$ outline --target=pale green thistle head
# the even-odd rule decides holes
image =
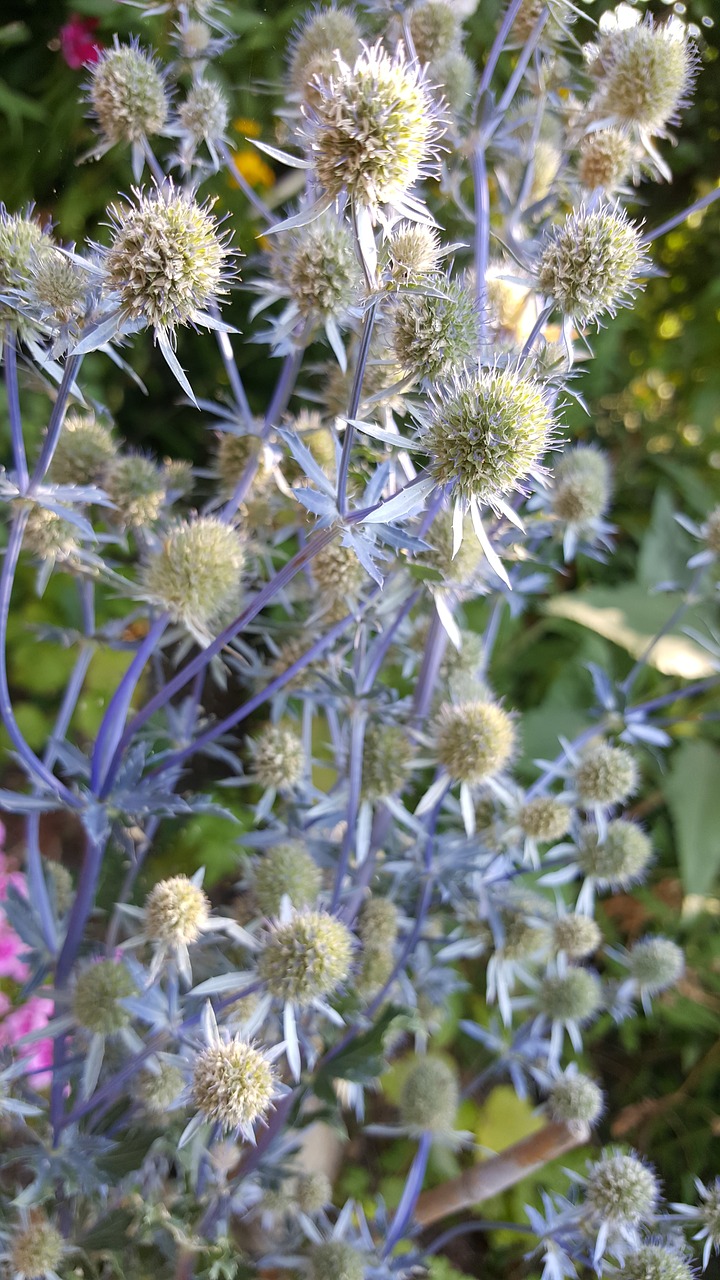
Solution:
[[[624,748],[612,746],[606,743],[600,743],[584,752],[574,771],[574,780],[579,802],[586,807],[597,805],[615,805],[624,801],[638,789],[639,773],[635,757]]]
[[[425,1056],[418,1058],[410,1070],[403,1083],[400,1100],[400,1110],[401,1124],[414,1132],[427,1131],[444,1135],[453,1130],[460,1099],[457,1073],[444,1059]]]
[[[438,381],[476,359],[479,340],[479,315],[476,302],[463,279],[451,279],[438,273],[429,277],[426,283],[433,293],[402,294],[395,305],[393,319],[393,345],[396,358],[403,371],[418,379]]]
[[[78,973],[72,996],[72,1013],[79,1025],[94,1034],[109,1035],[124,1029],[130,1023],[130,1013],[121,1005],[120,1000],[138,994],[135,982],[123,964],[111,959],[100,959],[89,963]]]
[[[445,704],[440,709],[435,727],[435,749],[438,761],[453,779],[474,785],[501,772],[510,761],[516,745],[516,734],[512,716],[497,704],[489,701],[474,701],[455,705]]]
[[[369,727],[365,736],[363,756],[362,793],[366,799],[374,801],[390,795],[404,786],[408,778],[408,770],[414,754],[413,745],[404,730],[397,726],[383,724]]]
[[[98,59],[91,67],[88,94],[91,110],[103,138],[110,144],[122,142],[139,142],[144,137],[160,133],[168,122],[169,102],[164,76],[152,55],[141,49],[137,43],[121,44],[116,38],[113,46],[102,51]]]
[[[522,805],[518,814],[518,822],[524,834],[529,837],[544,842],[557,840],[567,833],[571,818],[571,811],[567,804],[552,796],[538,796],[527,801]]]
[[[275,1092],[276,1079],[272,1066],[263,1052],[250,1043],[236,1037],[228,1041],[218,1041],[201,1050],[194,1063],[192,1083],[192,1095],[198,1110],[206,1120],[220,1124],[225,1131],[251,1126],[265,1115],[271,1106]]]
[[[551,497],[553,513],[564,523],[582,525],[602,517],[605,513],[609,504],[611,488],[610,470],[607,458],[600,450],[591,445],[579,445],[564,451],[554,469]]]
[[[578,846],[578,864],[584,875],[594,878],[600,888],[615,890],[628,888],[632,883],[641,878],[652,857],[652,847],[648,836],[636,823],[623,819],[617,819],[609,823],[603,839],[599,841],[597,829],[589,824],[581,831]]]
[[[361,49],[360,31],[355,17],[350,11],[328,6],[312,10],[305,15],[295,30],[291,41],[290,64],[289,74],[292,87],[301,94],[306,90],[310,71],[319,65],[319,60],[326,59],[328,66],[332,64],[337,52],[346,63],[354,62]]]
[[[592,1019],[600,1009],[602,1001],[602,992],[599,978],[595,973],[582,967],[573,967],[563,973],[549,974],[542,980],[538,993],[538,1009],[549,1019],[563,1023],[584,1023]]]
[[[210,79],[201,78],[191,87],[184,102],[178,107],[178,116],[180,123],[193,142],[212,141],[222,139],[228,126],[229,116],[229,106],[225,93],[219,85]]]
[[[56,1272],[66,1251],[65,1240],[55,1226],[42,1214],[35,1214],[26,1226],[10,1237],[9,1245],[9,1261],[10,1273],[19,1280],[36,1280]]]
[[[661,992],[676,984],[683,974],[685,967],[685,958],[682,949],[671,940],[663,937],[648,937],[636,942],[630,950],[628,961],[630,975],[637,983],[641,991],[651,995]]]
[[[459,45],[461,38],[461,24],[459,15],[448,0],[419,0],[409,8],[408,21],[413,43],[418,60],[423,64],[430,63],[454,51]]]
[[[399,286],[417,284],[437,269],[442,255],[442,247],[437,229],[424,225],[406,222],[396,227],[384,247],[385,258],[392,283]]]
[[[252,773],[259,784],[264,787],[286,788],[295,786],[299,783],[305,771],[306,761],[305,753],[301,739],[293,729],[281,724],[270,724],[265,727],[253,741]]]
[[[149,940],[168,946],[189,946],[197,940],[210,915],[210,903],[203,890],[185,875],[178,875],[158,882],[151,890],[145,904],[145,933]]]
[[[564,222],[547,231],[538,266],[538,283],[542,292],[549,296],[561,312],[582,327],[597,322],[605,315],[614,315],[618,307],[632,305],[642,277],[648,273],[649,261],[644,248],[640,229],[630,222],[624,210],[611,204],[590,209],[582,205],[567,216]]]
[[[270,924],[258,962],[258,971],[270,994],[279,999],[303,1006],[328,996],[347,978],[353,957],[353,936],[341,921],[325,912],[308,910],[294,911],[288,916]]]
[[[639,12],[622,3],[614,12],[601,18],[599,39],[588,51],[590,68],[598,83],[597,92],[593,104],[595,116],[607,119],[627,128],[632,127],[649,136],[665,134],[667,125],[676,119],[678,110],[687,105],[697,69],[697,53],[689,39],[685,25],[674,17],[657,24],[649,13],[641,21]]]
[[[586,1206],[599,1218],[614,1226],[635,1226],[652,1219],[659,1197],[660,1188],[653,1170],[634,1154],[627,1155],[611,1150],[603,1153],[600,1159],[589,1166],[589,1176],[585,1197]]]
[[[601,944],[603,939],[602,931],[593,917],[578,913],[572,912],[558,917],[553,928],[553,940],[556,948],[572,959],[578,960],[586,958],[595,952]]]
[[[646,1244],[624,1257],[622,1269],[623,1280],[694,1280],[695,1271],[686,1258],[675,1249],[661,1244]]]
[[[122,455],[117,455],[109,461],[102,478],[102,485],[114,506],[112,516],[126,527],[136,529],[154,524],[159,518],[165,502],[167,488],[164,474],[153,460],[139,453],[132,452]]]
[[[310,1280],[364,1280],[367,1262],[366,1256],[350,1243],[341,1239],[327,1239],[310,1247],[308,1256]]]
[[[147,597],[169,611],[175,620],[184,624],[193,634],[206,638],[229,612],[238,608],[245,557],[244,545],[236,529],[216,518],[199,516],[192,520],[179,522],[166,532],[158,549],[148,557],[143,574],[143,586]]]
[[[117,454],[117,446],[109,426],[98,420],[92,411],[72,411],[66,416],[51,464],[50,477],[54,483],[66,484],[89,485],[100,482],[107,468]]]
[[[631,170],[633,157],[633,145],[627,135],[618,129],[610,128],[589,132],[580,142],[578,164],[578,177],[583,186],[590,191],[601,189],[610,193],[622,182]]]
[[[73,523],[65,519],[56,512],[37,504],[33,504],[26,525],[24,535],[24,548],[42,561],[67,560],[79,550],[78,529]]]
[[[321,887],[322,875],[319,867],[301,841],[297,840],[277,845],[268,849],[257,859],[252,872],[252,887],[255,898],[262,913],[268,916],[276,915],[280,910],[282,898],[287,895],[293,907],[300,908],[314,903]]]
[[[301,228],[288,232],[279,239],[271,258],[272,273],[278,285],[295,303],[301,316],[307,318],[343,317],[360,299],[361,272],[349,226],[333,215],[326,215]]]
[[[52,238],[30,211],[23,214],[9,214],[4,205],[0,204],[0,294],[10,290],[27,288],[34,270],[44,256],[54,250]],[[27,329],[27,323],[16,309],[0,301],[0,326],[3,330],[8,325],[22,333]]]
[[[566,1071],[554,1081],[549,1091],[546,1106],[552,1122],[574,1125],[592,1126],[597,1122],[603,1111],[603,1093],[599,1086],[589,1077],[579,1072]]]

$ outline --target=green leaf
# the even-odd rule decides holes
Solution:
[[[118,1144],[110,1151],[104,1154],[98,1162],[104,1171],[114,1179],[118,1180],[141,1167],[153,1143],[159,1135],[160,1130],[148,1128],[140,1131],[131,1131],[124,1135],[122,1142]]]
[[[127,1230],[134,1220],[134,1213],[124,1209],[116,1209],[107,1214],[104,1218],[100,1219],[78,1242],[80,1247],[87,1251],[108,1250],[119,1250],[127,1246]]]
[[[347,1048],[318,1073],[317,1081],[322,1083],[323,1077],[334,1079],[338,1078],[361,1084],[368,1084],[385,1070],[384,1038],[391,1024],[403,1011],[394,1006],[390,1006],[383,1011],[375,1025],[366,1032],[357,1036]]]
[[[674,755],[670,772],[665,785],[665,790],[676,833],[680,873],[685,893],[702,895],[710,891],[720,866],[720,751],[707,741],[696,739],[683,742]]]
[[[685,584],[688,578],[687,561],[697,547],[674,518],[676,505],[668,488],[662,484],[657,490],[653,502],[651,522],[643,538],[638,563],[637,577],[640,584],[649,589],[670,580]]]

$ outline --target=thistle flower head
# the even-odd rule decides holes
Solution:
[[[321,887],[322,878],[320,869],[301,841],[292,841],[269,848],[257,861],[252,872],[252,887],[257,904],[264,915],[271,916],[279,912],[282,898],[287,895],[293,907],[300,908],[314,903]]]
[[[622,1272],[624,1280],[694,1280],[695,1272],[686,1259],[675,1249],[659,1244],[646,1244],[624,1257]]]
[[[347,978],[353,954],[353,936],[341,921],[323,911],[293,911],[289,918],[273,922],[269,927],[258,962],[258,974],[264,980],[271,995],[302,1007],[329,995]]]
[[[652,995],[663,991],[676,984],[684,972],[685,964],[684,954],[681,948],[671,940],[663,937],[648,937],[636,942],[629,953],[629,968],[630,974],[642,992]]]
[[[375,801],[389,796],[403,787],[407,780],[409,767],[414,754],[413,746],[405,731],[394,725],[379,725],[368,729],[365,736],[363,757],[362,794],[368,800]]]
[[[457,1074],[445,1060],[433,1057],[424,1056],[418,1058],[406,1077],[402,1087],[399,1106],[402,1125],[413,1131],[427,1131],[440,1134],[452,1131],[460,1099]]]
[[[472,372],[454,373],[446,384],[431,393],[430,417],[423,444],[430,455],[430,465],[439,485],[454,485],[460,496],[491,505],[515,490],[522,490],[524,481],[551,443],[554,427],[552,413],[539,384],[508,369],[488,369]]]
[[[358,934],[363,945],[381,943],[391,946],[396,941],[398,933],[398,910],[394,902],[388,898],[376,896],[372,896],[365,899],[358,916]]]
[[[291,728],[281,725],[267,725],[254,740],[253,747],[252,773],[262,787],[286,788],[295,786],[302,778],[306,763],[305,754],[301,739]]]
[[[160,469],[153,460],[139,453],[134,452],[112,458],[103,476],[103,486],[115,508],[113,515],[127,528],[141,528],[155,523],[160,515],[166,498],[166,481]]]
[[[565,803],[551,796],[539,796],[525,802],[521,807],[518,816],[518,822],[525,835],[543,842],[558,840],[568,831],[572,812]]]
[[[355,988],[361,999],[369,1000],[384,986],[392,972],[395,960],[394,947],[398,933],[398,909],[390,899],[373,896],[365,900],[358,916],[357,930],[362,946],[359,964],[355,979]]]
[[[119,1003],[122,999],[131,997],[137,993],[136,985],[125,966],[111,959],[102,959],[88,963],[78,974],[72,997],[72,1010],[74,1018],[80,1026],[93,1033],[106,1036],[122,1030],[130,1023],[130,1013]]]
[[[697,54],[687,35],[686,27],[676,18],[657,24],[648,13],[642,22],[638,13],[622,3],[613,14],[608,14],[600,24],[600,40],[589,51],[591,70],[599,82],[594,111],[601,118],[607,118],[624,127],[633,126],[646,135],[664,135],[668,124],[675,120],[678,110],[687,105],[696,72]]]
[[[698,1188],[699,1198],[697,1209],[694,1215],[702,1225],[701,1235],[706,1238],[705,1258],[709,1257],[709,1251],[711,1247],[717,1252],[720,1248],[720,1178],[716,1178],[711,1184],[706,1187],[700,1184]]]
[[[67,560],[78,550],[78,531],[75,525],[55,512],[36,504],[31,509],[25,529],[24,540],[25,548],[40,560],[44,561]]]
[[[395,228],[385,247],[388,271],[392,282],[399,286],[416,284],[436,270],[442,255],[442,248],[438,232],[428,225],[405,222]]]
[[[610,470],[606,456],[598,449],[592,446],[580,445],[564,451],[555,468],[554,473],[551,499],[553,512],[562,521],[569,524],[583,525],[602,517],[607,509],[610,497]]]
[[[215,470],[219,478],[221,496],[229,498],[232,494],[251,461],[257,457],[261,448],[260,438],[254,434],[225,431],[219,435],[215,461]]]
[[[618,307],[631,305],[641,277],[648,272],[649,260],[644,250],[639,228],[629,221],[625,212],[619,207],[607,205],[589,209],[582,205],[567,216],[564,222],[547,232],[538,267],[539,288],[550,297],[561,311],[583,327],[597,321],[606,314],[614,315]]]
[[[622,182],[632,168],[633,148],[631,141],[626,134],[617,129],[609,128],[595,131],[587,134],[580,143],[578,165],[578,177],[583,186],[590,191],[601,189],[610,193]]]
[[[446,0],[418,0],[410,9],[407,16],[415,52],[420,63],[430,63],[449,54],[458,46],[461,36],[461,24],[459,15],[453,5]]]
[[[587,826],[581,831],[577,859],[581,871],[595,880],[600,888],[612,890],[625,889],[641,877],[652,857],[652,846],[645,832],[637,825],[624,819],[617,819],[609,823],[603,840],[599,841],[596,827]]]
[[[451,110],[457,115],[461,115],[466,109],[473,97],[476,87],[477,76],[475,64],[469,56],[460,48],[455,48],[433,61],[430,67],[429,74],[432,82],[442,94]]]
[[[224,293],[230,250],[206,204],[199,205],[191,195],[167,182],[147,193],[139,189],[134,190],[135,203],[122,206],[112,206],[109,211],[114,233],[111,245],[105,252],[106,287],[118,294],[122,315],[130,321],[144,323],[156,329],[159,335],[172,334],[177,326],[204,323],[203,311]]]
[[[376,214],[380,205],[389,204],[401,209],[403,196],[418,179],[432,170],[442,126],[440,113],[427,86],[421,68],[406,61],[401,50],[391,56],[379,44],[363,49],[352,65],[339,57],[330,76],[317,81],[317,93],[312,109],[308,108],[305,135],[318,180],[330,198],[338,197],[346,190],[352,201]]]
[[[188,92],[186,99],[178,109],[178,116],[181,126],[195,143],[222,139],[227,128],[229,117],[229,107],[225,93],[219,85],[210,79],[203,78],[196,81]]]
[[[51,465],[50,475],[53,482],[60,484],[90,485],[100,481],[109,465],[116,456],[117,446],[109,426],[98,420],[94,413],[72,411],[66,416]]]
[[[169,101],[164,76],[152,55],[142,50],[136,42],[121,45],[116,38],[114,45],[102,51],[90,70],[91,78],[88,87],[89,103],[100,132],[109,145],[124,142],[139,142],[146,136],[160,133],[166,125],[169,111]]]
[[[245,557],[242,541],[234,528],[213,517],[198,517],[193,520],[179,522],[168,530],[159,549],[150,555],[144,568],[143,583],[148,597],[170,612],[176,621],[182,622],[196,636],[206,638],[231,609],[236,609],[239,600],[241,578]]]
[[[53,240],[38,220],[29,213],[12,215],[7,212],[4,205],[0,204],[0,293],[5,293],[9,290],[26,287],[32,272],[45,254],[53,250]],[[23,320],[14,308],[0,301],[0,325],[23,329]]]
[[[483,558],[483,552],[473,534],[471,520],[467,515],[463,519],[463,539],[457,553],[453,556],[454,544],[453,512],[443,511],[435,519],[425,539],[432,544],[432,549],[423,556],[425,562],[439,573],[445,582],[462,585],[470,582],[478,570]]]
[[[564,973],[549,974],[542,980],[538,993],[538,1009],[549,1019],[564,1023],[583,1023],[593,1019],[601,1005],[602,997],[600,981],[595,973],[582,967],[572,967]]]
[[[191,60],[203,57],[207,52],[213,41],[212,30],[204,21],[191,18],[184,23],[179,33],[181,52],[184,57]]]
[[[279,287],[291,297],[303,318],[322,318],[343,316],[359,299],[361,271],[348,225],[336,217],[328,214],[295,231],[290,231],[283,236],[272,257],[272,271]]]
[[[573,1125],[593,1126],[603,1112],[603,1093],[597,1084],[589,1077],[579,1072],[566,1071],[553,1082],[549,1092],[546,1105],[552,1122]]]
[[[270,1107],[275,1093],[276,1078],[271,1064],[263,1052],[250,1043],[236,1037],[227,1041],[218,1040],[200,1052],[194,1063],[192,1083],[192,1094],[195,1105],[206,1120],[220,1124],[224,1130],[242,1129],[245,1133],[252,1130],[253,1124],[264,1116]]]
[[[558,917],[553,927],[553,940],[556,948],[575,960],[583,959],[594,953],[601,944],[603,937],[601,930],[594,918],[580,913],[570,913]]]
[[[403,370],[414,377],[438,381],[477,357],[479,316],[477,306],[463,279],[450,279],[442,275],[433,275],[426,282],[434,292],[426,295],[415,293],[402,295],[396,303],[393,320],[393,346],[398,363]]]
[[[337,1238],[325,1240],[311,1246],[308,1256],[310,1280],[364,1280],[366,1272],[367,1260],[365,1255],[346,1240]]]
[[[185,875],[178,875],[159,882],[153,887],[145,903],[145,933],[149,940],[169,946],[190,945],[196,941],[209,918],[210,904],[203,890]]]
[[[69,324],[74,317],[78,317],[85,308],[88,290],[88,275],[85,269],[59,248],[41,246],[40,252],[34,251],[29,268],[28,291],[31,301],[39,306],[47,319],[57,324]]]
[[[441,707],[435,728],[435,748],[438,760],[453,779],[475,785],[501,772],[510,760],[516,744],[515,728],[511,717],[501,706],[489,701],[465,702],[455,706],[447,704]]]
[[[332,1186],[327,1174],[321,1171],[301,1173],[296,1180],[293,1197],[301,1212],[308,1214],[313,1214],[318,1212],[330,1203],[332,1196]]]
[[[22,1280],[36,1280],[56,1272],[65,1252],[65,1242],[61,1234],[44,1215],[37,1215],[26,1226],[11,1237],[9,1244],[9,1261],[10,1273]]]
[[[359,27],[352,13],[346,10],[329,6],[312,11],[304,17],[296,29],[291,40],[291,50],[289,74],[292,87],[301,95],[306,88],[312,64],[319,65],[319,59],[326,59],[328,67],[335,59],[336,52],[347,63],[354,62],[361,49],[361,40]]]
[[[319,551],[312,560],[311,567],[314,578],[322,598],[335,602],[356,596],[366,579],[365,571],[360,563],[353,547],[336,540]]]
[[[650,1220],[654,1213],[659,1196],[659,1184],[653,1170],[634,1154],[627,1155],[611,1150],[603,1153],[600,1159],[589,1166],[589,1177],[585,1197],[586,1205],[597,1217],[613,1226],[635,1226]]]
[[[601,743],[584,752],[574,772],[575,785],[580,803],[587,807],[598,805],[615,805],[623,802],[636,791],[639,779],[637,762],[632,754],[623,748]]]
[[[138,1081],[138,1093],[145,1109],[153,1118],[164,1117],[167,1111],[176,1101],[183,1090],[185,1082],[182,1072],[170,1063],[159,1062],[156,1070],[145,1069],[140,1075]]]

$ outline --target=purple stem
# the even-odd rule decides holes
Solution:
[[[66,361],[61,382],[54,403],[40,455],[32,475],[28,492],[32,494],[45,475],[51,463],[61,433],[70,392],[82,362],[82,356],[70,356]]]
[[[8,406],[8,412],[13,456],[20,493],[24,494],[27,488],[29,477],[24,443],[17,373],[17,350],[14,330],[8,325],[6,329],[5,342],[5,378]]]
[[[364,317],[362,334],[349,402],[347,418],[352,419],[357,417],[362,392],[362,388],[378,304],[376,299],[368,307]],[[344,517],[347,507],[347,483],[354,436],[354,428],[349,421],[345,429],[338,478],[337,502],[339,514]]]
[[[524,76],[528,65],[538,44],[544,28],[549,18],[549,10],[545,5],[539,15],[528,38],[525,43],[509,81],[501,97],[497,107],[497,114],[499,119],[506,113],[512,102]]]
[[[346,828],[344,833],[340,856],[336,872],[330,910],[337,911],[342,893],[343,882],[349,866],[350,856],[355,842],[362,783],[363,756],[367,714],[365,708],[355,708],[352,719],[348,774],[348,795]]]
[[[487,62],[484,68],[475,99],[475,111],[489,89],[496,67],[516,18],[525,0],[511,0],[502,21],[490,51]]]
[[[487,342],[487,275],[489,255],[490,207],[487,169],[484,143],[478,143],[471,154],[471,168],[474,186],[475,204],[474,248],[476,281],[476,299],[479,310],[479,331],[481,353]]]
[[[97,886],[105,845],[105,840],[96,841],[87,835],[86,850],[75,899],[70,914],[66,936],[57,962],[55,985],[59,989],[66,984],[79,949],[87,922],[94,904]]]
[[[650,244],[682,223],[691,215],[708,207],[720,198],[720,186],[716,186],[711,192],[700,198],[692,204],[657,227],[648,232],[643,239],[645,244]]]
[[[424,1132],[421,1137],[404,1188],[384,1245],[381,1256],[385,1258],[390,1254],[397,1243],[402,1239],[411,1220],[421,1191],[432,1143],[432,1136],[430,1132]]]
[[[447,636],[436,610],[433,610],[424,656],[416,688],[414,702],[414,719],[420,723],[426,718],[431,704],[437,681],[439,671],[447,641]]]
[[[92,758],[91,787],[94,794],[102,798],[108,794],[108,772],[123,734],[126,719],[135,690],[146,665],[161,639],[169,622],[169,614],[163,613],[152,624],[111,699],[99,729]]]

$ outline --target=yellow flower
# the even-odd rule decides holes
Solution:
[[[246,147],[233,152],[233,160],[240,173],[251,187],[272,187],[275,182],[275,173],[258,152],[253,147]],[[230,184],[233,188],[238,186],[237,181],[231,177]],[[250,122],[242,122],[246,124]]]

